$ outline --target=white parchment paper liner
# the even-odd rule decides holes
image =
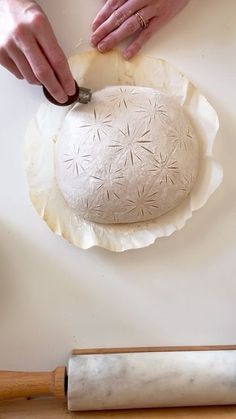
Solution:
[[[62,108],[47,104],[42,104],[35,118],[29,124],[27,129],[24,152],[27,175],[31,200],[38,213],[47,223],[51,230],[60,235],[76,246],[87,249],[93,246],[99,246],[114,251],[122,251],[133,248],[141,248],[150,245],[158,238],[170,235],[183,227],[194,211],[202,207],[221,182],[224,175],[220,164],[213,159],[212,150],[219,124],[216,112],[194,85],[182,74],[165,61],[149,56],[139,55],[130,62],[123,61],[119,51],[113,51],[104,55],[93,50],[78,54],[69,60],[73,74],[79,85],[91,87],[93,91],[109,85],[135,85],[151,87],[174,97],[187,113],[198,135],[201,146],[201,158],[198,179],[191,193],[185,201],[175,209],[153,221],[124,225],[104,225],[88,222],[77,216],[73,210],[69,208],[59,190],[56,182],[54,168],[54,150],[57,136],[66,114],[72,107]]]

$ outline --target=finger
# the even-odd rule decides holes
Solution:
[[[96,46],[100,52],[105,52],[110,50],[111,49],[123,40],[132,35],[139,30],[140,30],[140,23],[136,15],[133,15],[128,19],[118,28],[110,34]],[[150,21],[149,20],[153,15],[153,8],[149,7],[141,10],[140,13],[144,19],[146,21]]]
[[[25,56],[35,76],[46,88],[53,97],[60,103],[64,103],[68,100],[68,96],[65,93],[62,87],[50,65],[40,48],[36,41],[31,34],[27,33],[24,37],[21,38],[21,49]]]
[[[41,84],[35,76],[27,60],[24,55],[13,42],[8,48],[8,52],[9,56],[21,73],[26,81],[31,84],[36,84],[40,85]]]
[[[112,13],[106,21],[101,24],[93,34],[91,38],[91,41],[94,47],[95,46],[110,33],[112,32],[123,23],[130,17],[143,7],[147,0],[134,0],[132,3],[128,1],[123,5]]]
[[[124,4],[127,0],[108,0],[104,6],[102,8],[94,20],[92,24],[92,30],[95,31],[103,22],[107,20],[112,13]]]
[[[6,53],[1,52],[0,64],[9,71],[17,78],[20,79],[24,79],[23,75],[21,74],[19,70],[15,64],[11,59]]]
[[[66,94],[70,96],[74,94],[76,90],[75,85],[74,79],[70,70],[68,62],[63,52],[58,43],[51,26],[49,22],[46,18],[42,18],[40,29],[34,34],[38,42],[46,56],[52,68],[55,72]]]
[[[156,17],[151,20],[149,25],[147,29],[142,30],[136,39],[128,46],[123,53],[123,57],[126,59],[129,59],[133,57],[142,47],[151,37],[151,36],[165,24],[164,20],[159,17]]]

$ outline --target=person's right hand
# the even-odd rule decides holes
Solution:
[[[44,85],[49,92],[58,102],[63,103],[67,101],[69,95],[75,94],[75,84],[66,58],[56,39],[51,26],[47,18],[35,1],[29,0],[0,0],[0,63],[19,79],[25,79],[31,84],[37,84]]]

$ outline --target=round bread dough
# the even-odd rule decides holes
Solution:
[[[67,204],[80,216],[89,221],[106,224],[111,223],[131,223],[154,219],[176,207],[185,199],[192,189],[198,173],[199,161],[199,145],[197,137],[191,124],[180,105],[172,98],[151,88],[131,86],[111,86],[94,93],[91,102],[87,105],[76,104],[68,113],[58,136],[55,158],[56,176],[59,188]]]

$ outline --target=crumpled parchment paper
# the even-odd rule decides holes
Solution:
[[[114,251],[122,251],[133,248],[141,248],[150,245],[158,238],[170,235],[183,227],[194,211],[202,207],[221,183],[223,176],[222,166],[213,159],[213,146],[219,125],[217,114],[207,100],[187,78],[164,60],[140,54],[129,62],[124,61],[119,51],[113,51],[104,55],[92,50],[78,54],[69,60],[72,72],[79,85],[90,87],[94,91],[110,85],[134,85],[152,87],[164,93],[172,96],[184,109],[188,115],[199,138],[201,153],[199,175],[192,191],[180,206],[155,220],[146,222],[120,225],[105,225],[88,222],[79,217],[69,208],[61,194],[56,182],[54,164],[55,141],[67,113],[72,107],[61,108],[50,104],[42,104],[35,118],[29,123],[26,134],[24,149],[24,156],[31,200],[38,213],[47,223],[53,232],[60,235],[76,246],[86,249],[96,245]]]

